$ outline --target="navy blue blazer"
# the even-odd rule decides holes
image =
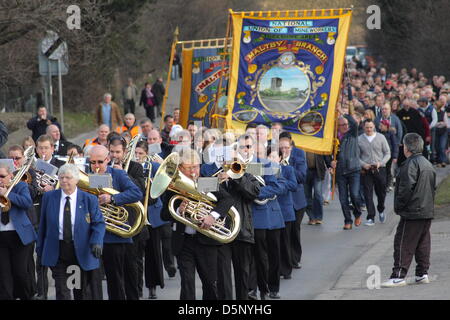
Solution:
[[[27,210],[31,208],[33,204],[28,186],[25,182],[20,182],[15,186],[14,186],[7,198],[11,201],[11,208],[9,212],[9,216],[12,223],[23,245],[27,245],[35,241],[37,236],[33,226],[28,216]]]
[[[305,208],[307,204],[306,198],[304,192],[304,187],[303,185],[306,181],[307,166],[305,154],[303,150],[297,148],[293,148],[289,159],[289,163],[295,170],[295,174],[297,181],[298,185],[297,186],[297,190],[293,193],[294,209],[295,211]]]
[[[148,206],[148,213],[147,217],[149,222],[150,223],[152,228],[156,228],[162,225],[171,223],[169,221],[165,221],[161,219],[160,214],[162,207],[162,201],[160,197],[158,197],[156,202],[151,205]],[[160,164],[156,162],[152,162],[152,170],[151,177],[154,177],[156,173],[160,166]]]
[[[297,191],[298,184],[295,175],[295,171],[292,166],[288,165],[289,166],[281,166],[281,174],[285,179],[285,189],[283,193],[277,197],[278,202],[280,206],[283,216],[284,222],[288,222],[295,221],[296,219],[294,208],[293,197],[293,192]]]
[[[139,187],[134,184],[130,179],[124,170],[108,167],[106,172],[112,174],[112,183],[114,189],[121,193],[114,195],[114,199],[117,206],[122,206],[126,204],[130,204],[135,202],[139,202],[142,198],[142,192]],[[105,232],[104,243],[132,243],[132,238],[124,238],[116,235],[108,231]]]
[[[284,220],[277,199],[268,201],[265,205],[259,205],[254,202],[252,206],[252,213],[254,229],[276,229],[284,227]],[[260,192],[257,198],[258,200],[262,200],[282,194],[285,188],[284,183],[284,178],[277,179],[273,174],[267,174],[263,176],[266,185],[260,188]],[[270,173],[270,168],[274,165],[266,159],[257,159],[257,162],[263,163],[266,172]]]
[[[210,177],[218,171],[219,171],[219,169],[216,165],[214,161],[213,163],[205,163],[201,165],[200,171],[200,175],[203,177]]]
[[[91,250],[91,245],[103,245],[103,240],[105,232],[105,224],[102,213],[100,211],[97,197],[93,195],[78,189],[73,237],[76,257],[81,268],[86,271],[99,268],[99,259],[95,258]],[[44,193],[41,206],[41,216],[36,251],[41,260],[42,265],[47,266],[55,266],[59,258],[59,222],[60,202],[62,191],[60,189]]]

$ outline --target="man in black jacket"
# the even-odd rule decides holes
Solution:
[[[56,118],[48,114],[47,110],[45,106],[40,106],[37,112],[37,116],[36,116],[32,118],[27,122],[27,126],[32,132],[32,137],[35,142],[36,142],[39,137],[44,134],[46,134],[46,130],[48,125],[54,124],[58,126],[60,129],[60,124],[58,123]]]
[[[232,287],[232,281],[231,262],[233,265],[235,284],[236,300],[248,300],[250,268],[250,264],[252,259],[252,251],[254,243],[254,233],[252,211],[252,204],[259,194],[260,190],[260,184],[253,175],[246,173],[241,177],[237,179],[231,179],[226,170],[218,175],[219,180],[225,189],[233,197],[234,206],[240,215],[241,221],[241,229],[235,240],[220,247],[218,255],[218,279],[219,299],[224,300],[232,300],[233,296]],[[202,165],[201,172],[202,176],[211,176],[220,170],[215,163]]]
[[[163,100],[163,98],[165,94],[165,90],[162,78],[158,78],[152,86],[152,88],[151,90],[154,95],[156,105],[158,114],[157,115],[157,116],[161,116],[162,115],[161,111],[161,107]]]
[[[432,165],[422,154],[424,142],[420,135],[413,133],[409,133],[403,138],[404,152],[407,159],[400,168],[395,188],[394,209],[396,213],[401,217],[394,240],[394,266],[390,279],[382,284],[383,287],[394,287],[406,285],[405,278],[414,255],[417,263],[415,275],[415,283],[430,283],[427,275],[430,264],[430,252],[431,248],[430,231],[431,221],[434,215],[434,200],[436,185],[436,174]]]
[[[54,142],[54,156],[68,156],[67,152],[72,143],[62,138],[60,130],[58,126],[54,124],[52,124],[48,126],[46,130],[46,134],[51,136],[53,138]]]
[[[133,237],[133,244],[127,244],[128,248],[126,252],[125,267],[125,294],[127,300],[139,300],[140,293],[142,290],[142,281],[139,280],[143,278],[143,259],[145,248],[145,244],[149,237],[148,228],[143,228],[141,232]],[[127,145],[124,139],[120,137],[112,137],[109,142],[109,148],[111,161],[114,161],[114,168],[124,170],[124,158]],[[145,179],[142,165],[134,161],[130,161],[127,173],[132,182],[140,188],[144,196],[141,203],[144,203],[146,187]]]
[[[175,230],[172,236],[172,248],[177,260],[180,272],[181,282],[180,300],[195,300],[195,270],[197,270],[202,282],[203,296],[203,300],[218,300],[217,279],[217,272],[218,250],[219,242],[198,232],[194,229],[181,223],[176,221],[175,223]],[[229,210],[233,205],[233,199],[221,184],[219,191],[214,193],[218,200],[212,212],[201,219],[201,223],[200,228],[209,229],[215,222],[217,218],[226,216]],[[200,176],[200,157],[193,149],[186,149],[181,155],[178,170],[187,177],[194,181]],[[170,214],[168,206],[169,201],[175,193],[167,190],[162,196],[163,204],[161,215],[161,219],[167,221],[175,221]],[[177,214],[184,215],[186,210],[187,202],[183,201],[180,203],[175,203],[175,209]]]

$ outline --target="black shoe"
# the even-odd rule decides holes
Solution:
[[[292,279],[292,276],[290,275],[284,275],[284,277],[283,275],[284,279]]]
[[[260,295],[260,300],[267,300],[267,293],[265,293],[261,292]]]
[[[149,292],[149,299],[157,299],[156,291],[156,287],[151,287],[149,290],[150,294]]]
[[[302,267],[301,263],[295,263],[293,266],[294,269],[301,269]]]
[[[270,292],[269,297],[272,299],[280,299],[280,295],[279,292]]]
[[[32,297],[31,300],[48,300],[47,297],[48,296],[40,295],[36,295]]]
[[[174,267],[172,267],[167,271],[170,278],[174,278],[176,274],[176,268]]]
[[[251,290],[250,292],[249,290],[248,297],[251,300],[258,300],[257,295],[257,291],[255,290]]]

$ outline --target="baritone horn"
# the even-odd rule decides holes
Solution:
[[[196,190],[195,182],[178,170],[179,160],[179,155],[176,153],[171,153],[160,166],[154,178],[150,191],[150,196],[154,199],[158,197],[168,189],[176,193],[169,201],[169,211],[172,217],[177,221],[191,227],[197,231],[221,243],[228,243],[234,240],[240,231],[240,216],[237,210],[233,206],[229,210],[226,217],[217,219],[210,229],[204,229],[200,227],[202,220],[214,210],[217,199],[212,193],[202,193]],[[177,213],[174,206],[176,202],[185,200],[189,201],[183,217]]]

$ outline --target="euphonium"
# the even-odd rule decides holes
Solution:
[[[25,163],[21,168],[14,172],[14,176],[11,182],[8,186],[6,193],[2,196],[0,196],[0,203],[1,211],[6,212],[11,209],[11,202],[8,198],[9,193],[12,191],[13,187],[19,183],[19,182],[24,181],[23,177],[27,176],[26,180],[27,179],[31,180],[31,175],[29,175],[28,171],[30,167],[33,162],[34,154],[34,147],[30,146],[25,151],[24,155],[27,159]]]
[[[121,237],[126,238],[132,237],[140,232],[144,226],[147,219],[145,210],[141,202],[134,202],[136,203],[126,204],[122,206],[115,206],[111,204],[106,204],[100,205],[100,211],[102,212],[106,226],[106,230]],[[120,192],[112,188],[103,188],[99,189],[89,187],[89,175],[79,169],[80,179],[77,185],[81,190],[85,191],[98,196],[98,195],[103,194],[115,195]]]
[[[234,240],[240,231],[240,216],[237,210],[233,206],[229,209],[227,217],[217,219],[210,229],[206,229],[200,228],[202,218],[210,214],[214,209],[217,198],[211,193],[201,193],[197,191],[194,181],[190,179],[178,170],[179,160],[179,155],[172,152],[160,166],[154,178],[150,191],[150,196],[154,199],[158,197],[168,189],[176,193],[169,201],[169,211],[173,218],[178,221],[213,239],[222,243],[228,243]],[[188,205],[183,216],[177,214],[174,205],[176,201],[188,200]]]

